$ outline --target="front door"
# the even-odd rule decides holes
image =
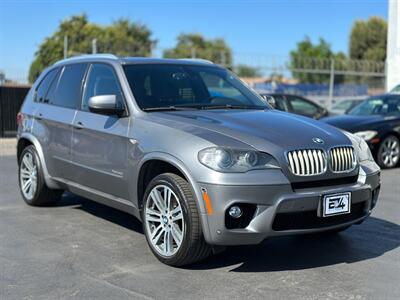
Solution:
[[[74,121],[72,151],[72,159],[76,169],[74,176],[74,181],[87,187],[124,199],[128,199],[128,185],[126,180],[127,172],[127,156],[129,121],[129,117],[123,117],[103,115],[90,112],[88,106],[89,98],[94,96],[105,95],[116,95],[121,104],[125,106],[123,96],[118,79],[111,65],[98,63],[90,66],[85,86],[80,110],[78,110]]]

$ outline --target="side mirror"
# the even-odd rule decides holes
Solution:
[[[89,111],[100,114],[109,115],[115,115],[120,116],[124,113],[125,109],[125,108],[118,103],[116,95],[101,95],[97,96],[94,96],[90,98],[89,99],[88,108],[89,106]]]
[[[268,104],[272,106],[274,108],[276,108],[276,102],[274,98],[274,97],[267,95],[262,95],[262,96]]]

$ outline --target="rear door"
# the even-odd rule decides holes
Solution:
[[[77,112],[74,123],[72,153],[72,158],[75,165],[74,181],[85,186],[110,194],[117,197],[127,199],[128,197],[128,185],[126,181],[127,171],[127,156],[129,121],[128,113],[125,117],[111,116],[98,114],[89,111],[88,104],[90,97],[102,95],[115,95],[122,106],[126,107],[124,99],[115,71],[111,65],[102,63],[95,63],[90,66],[85,84],[81,106]]]
[[[36,97],[39,104],[35,113],[35,120],[34,127],[35,135],[40,139],[46,159],[47,168],[51,176],[66,179],[71,179],[74,171],[71,161],[72,127],[78,104],[80,102],[83,79],[87,68],[87,64],[73,64],[58,68],[56,77],[52,81],[49,89],[45,96],[39,92]]]

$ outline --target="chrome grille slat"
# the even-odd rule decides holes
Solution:
[[[356,160],[353,148],[351,147],[346,146],[344,147],[338,147],[331,149],[329,155],[330,163],[330,167],[332,171],[332,172],[337,173],[348,172],[354,169],[356,165]]]
[[[315,173],[318,174],[322,171],[320,171],[321,169],[319,163],[317,152],[316,150],[313,150],[313,159],[315,163],[316,167],[316,169]]]
[[[307,151],[308,156],[311,166],[311,174],[314,174],[314,163],[312,153],[312,151],[310,150]]]
[[[348,172],[354,169],[356,165],[356,160],[353,148],[349,146],[343,146],[330,149],[328,157],[327,157],[323,149],[305,149],[289,151],[287,154],[287,158],[290,170],[294,175],[303,176],[310,176],[323,174],[326,170],[328,165],[332,172],[337,173]]]
[[[326,168],[326,157],[324,151],[320,149],[306,149],[302,150],[296,150],[288,152],[287,156],[289,167],[292,173],[299,176],[308,176],[321,174],[325,172]]]

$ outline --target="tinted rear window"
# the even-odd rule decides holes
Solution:
[[[41,102],[46,102],[45,98],[50,86],[57,74],[58,70],[59,69],[54,69],[50,71],[45,75],[45,76],[38,86],[38,87],[35,94],[34,101]]]
[[[87,64],[74,64],[65,66],[61,72],[60,77],[52,85],[48,95],[49,101],[51,104],[68,108],[77,108],[80,102],[81,95],[81,91],[83,78],[86,72]]]

